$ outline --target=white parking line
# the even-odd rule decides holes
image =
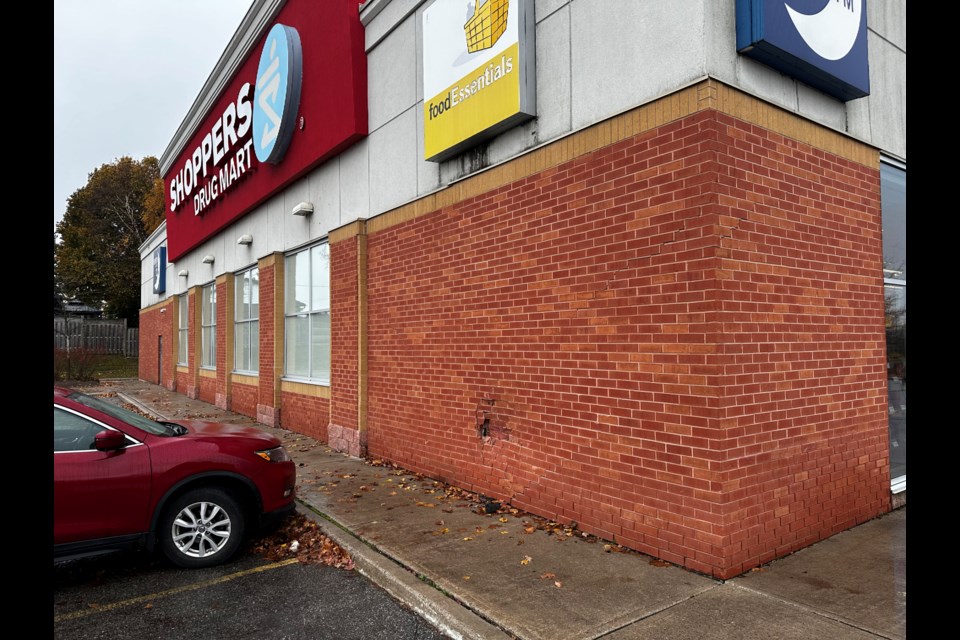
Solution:
[[[203,582],[186,585],[163,591],[101,606],[97,606],[67,614],[55,616],[54,623],[58,622],[81,618],[87,616],[158,599],[180,593],[199,589],[227,582],[237,578],[289,565],[298,562],[298,558],[291,558],[282,561],[231,574]]]

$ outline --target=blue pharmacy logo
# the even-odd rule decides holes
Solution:
[[[847,101],[868,95],[870,91],[867,40],[867,19],[866,0],[736,0],[737,50],[742,54],[775,68],[843,101]]]
[[[302,77],[302,56],[301,43],[297,29],[277,23],[268,33],[261,55],[257,72],[253,117],[253,145],[256,157],[260,162],[276,164],[281,161],[291,141],[300,100]]]
[[[827,3],[819,12],[811,14],[802,13],[785,3],[786,8],[791,20],[804,42],[818,55],[827,60],[841,60],[851,51],[859,33],[861,24],[862,4],[861,0],[835,0]]]

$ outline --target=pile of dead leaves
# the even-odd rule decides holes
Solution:
[[[285,519],[278,529],[266,536],[256,540],[251,545],[250,551],[261,555],[272,561],[277,561],[296,557],[302,564],[322,564],[348,570],[354,569],[354,563],[348,552],[334,542],[322,532],[317,524],[300,513],[296,513]]]

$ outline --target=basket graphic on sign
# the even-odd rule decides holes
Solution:
[[[509,0],[476,0],[477,3],[474,8],[474,14],[464,26],[467,48],[468,52],[472,53],[492,47],[502,35],[506,29],[509,4]]]

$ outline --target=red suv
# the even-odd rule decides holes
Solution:
[[[154,421],[99,398],[54,386],[54,559],[64,559],[124,548],[159,548],[173,563],[185,567],[207,567],[226,561],[238,550],[246,531],[273,523],[294,510],[296,468],[279,439],[256,428],[192,420]]]

